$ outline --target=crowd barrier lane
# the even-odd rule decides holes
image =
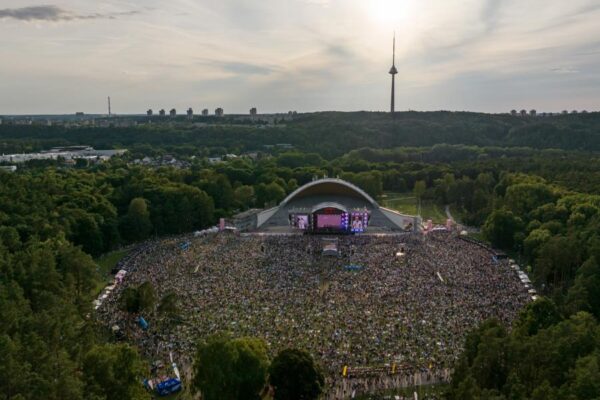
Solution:
[[[449,369],[414,370],[410,368],[412,371],[403,368],[397,369],[398,373],[390,374],[390,367],[355,367],[347,370],[362,371],[372,373],[374,375],[366,376],[354,376],[348,375],[348,377],[340,380],[336,380],[328,391],[325,397],[328,400],[349,399],[361,395],[375,395],[392,390],[410,388],[414,388],[439,384],[444,384],[450,382],[451,370]],[[374,373],[379,370],[384,370],[386,371],[378,375]]]

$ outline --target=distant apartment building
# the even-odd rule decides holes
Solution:
[[[152,109],[148,109],[146,113],[148,115],[146,116],[151,116],[153,115],[153,111]]]
[[[532,109],[531,111],[530,109],[529,115],[532,117],[536,117],[537,113],[538,112],[534,109]]]
[[[75,115],[78,116],[84,116],[85,115],[84,112],[76,112]]]
[[[192,119],[193,117],[193,110],[190,106],[190,109],[189,107],[186,113],[188,118],[188,119]]]
[[[170,117],[175,117],[176,115],[176,109],[174,108],[172,108],[169,113]]]
[[[527,115],[527,111],[524,109],[523,108],[520,112],[521,117],[526,117]]]
[[[513,116],[517,116],[518,112],[517,114],[517,111],[514,109],[510,111],[510,114]]]
[[[256,116],[257,114],[257,109],[256,107],[252,107],[249,112],[251,116]]]
[[[215,109],[215,116],[222,117],[224,114],[223,108],[219,107],[220,108]]]
[[[165,116],[166,114],[165,110],[163,109],[162,108],[159,112],[159,116]]]
[[[205,109],[202,110],[202,116],[208,116],[209,114],[209,110],[205,108]]]

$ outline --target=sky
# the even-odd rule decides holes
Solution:
[[[539,112],[600,109],[600,0],[203,0],[0,0],[0,115],[21,114],[105,113],[110,95],[114,114],[124,114],[175,108],[182,114],[189,106],[196,111],[223,107],[226,113],[244,113],[257,106],[259,113],[297,111],[389,111],[392,38],[396,33],[396,110],[461,110],[504,113],[512,109],[535,109]]]

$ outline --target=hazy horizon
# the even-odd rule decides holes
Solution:
[[[532,0],[524,4],[515,0],[458,0],[450,4],[441,0],[417,1],[299,0],[254,2],[247,0],[196,1],[188,0],[107,1],[72,0],[44,1],[0,0],[0,58],[9,61],[0,64],[0,115],[70,114],[80,110],[89,114],[106,114],[106,97],[110,95],[114,114],[142,114],[149,108],[155,110],[176,108],[179,114],[191,106],[197,114],[204,108],[223,107],[226,114],[246,114],[251,107],[257,107],[259,113],[332,111],[385,111],[389,109],[392,34],[396,31],[397,43],[396,110],[447,110],[500,113],[513,109],[537,109],[540,113],[567,110],[597,110],[600,98],[600,23],[600,3],[592,0],[575,0],[568,2]]]
[[[490,115],[495,115],[510,114],[510,110],[494,112],[463,110],[414,110],[396,110],[395,114],[408,113],[441,113],[445,112],[454,113],[466,113]],[[73,112],[39,113],[0,114],[0,117],[7,117],[12,118],[17,117],[30,117],[35,118],[40,117],[76,117],[79,110]],[[369,110],[349,110],[345,111],[339,110],[315,110],[311,111],[297,112],[298,115],[314,114],[321,113],[375,113],[386,114],[390,111],[377,110],[373,111]],[[584,111],[588,113],[599,113],[600,110],[580,109],[582,110],[553,110],[549,111],[543,110],[535,110],[537,114],[546,113],[551,113],[555,115],[562,115],[562,111],[568,111],[569,116],[572,111],[577,111],[578,114]],[[112,112],[112,117],[147,117],[146,112],[126,113],[118,113]],[[84,116],[93,116],[104,117],[108,116],[108,111],[103,112],[84,112]],[[264,111],[256,115],[264,115],[287,114],[289,111],[276,111],[272,112]],[[248,115],[248,112],[234,112],[226,113],[225,111],[224,116],[229,116]],[[183,109],[176,109],[178,117],[185,117],[187,108]],[[202,109],[193,109],[194,116],[201,116]],[[161,109],[152,109],[153,113],[153,117],[159,117],[158,111]],[[214,110],[209,110],[209,117],[214,116]],[[166,117],[169,117],[169,109],[165,109]],[[526,109],[527,112],[529,116],[530,109]],[[514,110],[519,112],[522,110]]]

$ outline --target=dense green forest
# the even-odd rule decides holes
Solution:
[[[100,148],[129,147],[132,152],[103,164],[66,167],[57,162],[24,164],[16,173],[0,172],[0,394],[6,399],[128,399],[149,398],[138,381],[149,368],[133,348],[117,343],[90,318],[92,298],[102,278],[92,257],[155,236],[178,234],[213,225],[217,219],[250,208],[274,204],[315,176],[338,176],[356,183],[377,198],[388,192],[411,192],[416,185],[425,189],[422,196],[441,205],[449,204],[465,224],[481,227],[485,238],[495,246],[514,254],[529,271],[543,298],[527,307],[510,331],[490,320],[470,334],[447,395],[450,399],[589,399],[600,397],[600,242],[600,159],[594,151],[600,149],[600,118],[593,114],[534,119],[462,113],[402,113],[394,122],[383,114],[324,113],[300,116],[283,128],[264,129],[254,128],[80,128],[0,126],[1,152],[36,150],[64,144],[86,144]],[[129,162],[139,154],[174,152],[183,155],[207,155],[227,151],[263,150],[263,144],[293,143],[297,150],[264,155],[257,160],[244,157],[212,165],[197,157],[188,169],[140,167]]]
[[[188,123],[163,123],[143,124],[127,128],[94,128],[90,127],[70,128],[58,126],[42,126],[0,125],[0,153],[16,153],[26,151],[35,151],[53,146],[87,144],[99,149],[124,148],[150,154],[160,151],[183,155],[215,155],[262,150],[267,146],[287,143],[304,152],[315,152],[328,159],[334,158],[361,147],[381,148],[433,146],[440,143],[484,146],[548,148],[600,151],[600,113],[572,114],[548,117],[519,117],[506,114],[486,114],[462,112],[398,112],[393,119],[388,113],[361,112],[357,113],[323,112],[310,114],[299,114],[289,121],[268,127],[262,124],[235,123],[226,119],[220,124],[195,125]]]

